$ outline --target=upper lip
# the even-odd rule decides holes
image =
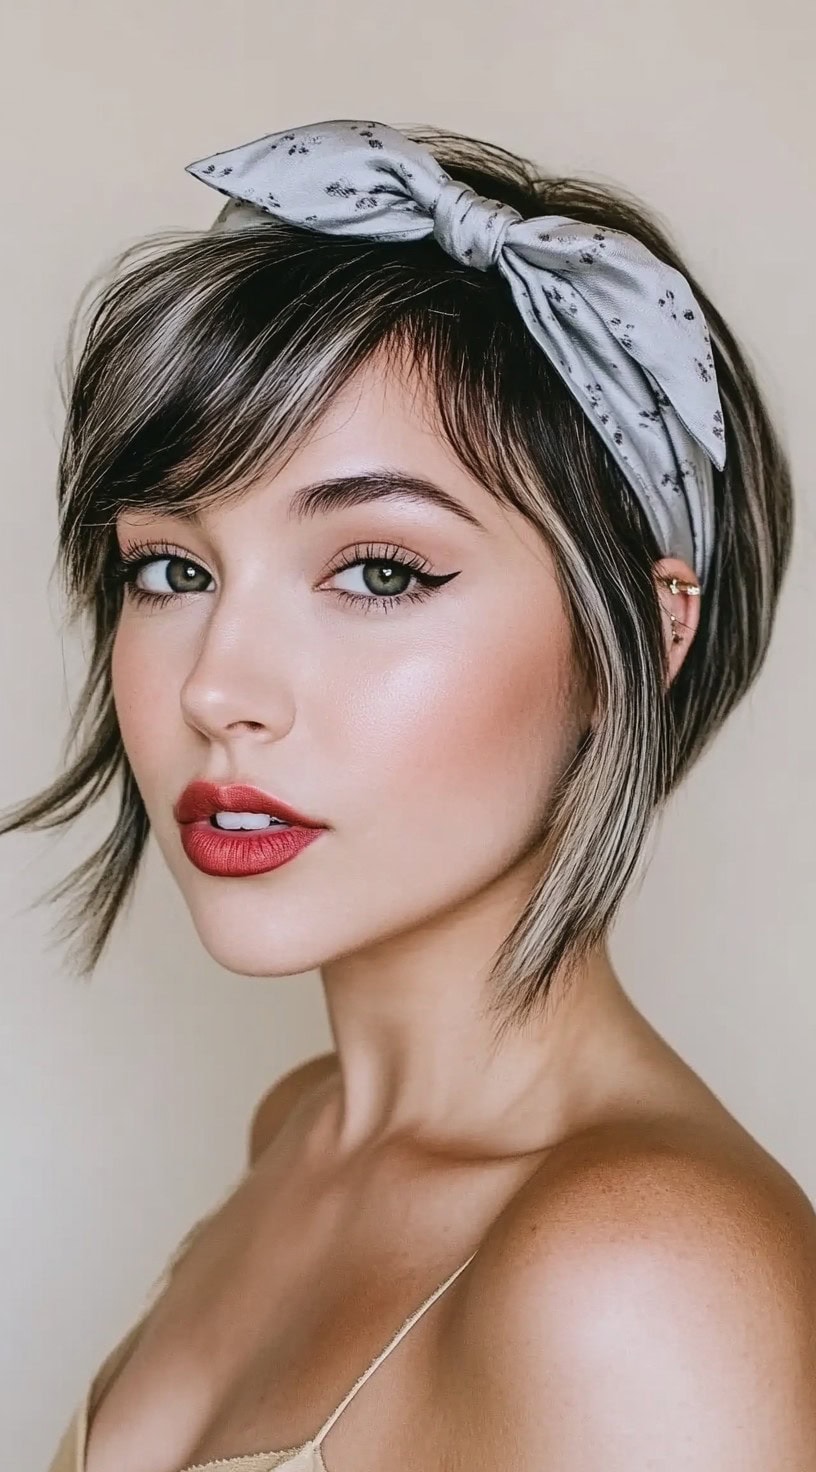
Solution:
[[[240,782],[225,784],[218,784],[202,780],[194,780],[187,785],[175,804],[173,811],[178,823],[185,824],[208,818],[218,811],[265,813],[294,825],[306,827],[326,827],[320,820],[303,815],[282,800],[252,785]]]

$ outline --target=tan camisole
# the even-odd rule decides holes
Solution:
[[[446,1278],[402,1324],[391,1339],[362,1373],[313,1437],[301,1446],[255,1453],[194,1464],[179,1472],[274,1472],[327,1472],[321,1450],[322,1442],[330,1429],[362,1386],[420,1318],[473,1260],[475,1251]],[[193,1238],[213,1213],[208,1213],[186,1236],[150,1293],[147,1306],[136,1324],[114,1348],[100,1366],[62,1438],[48,1472],[85,1472],[88,1427],[92,1409],[120,1367],[126,1360],[147,1315],[166,1286],[171,1272]]]

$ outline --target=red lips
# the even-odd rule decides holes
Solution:
[[[320,828],[328,826],[317,819],[306,816],[298,812],[286,803],[251,785],[239,783],[220,785],[208,781],[196,780],[188,784],[174,806],[174,815],[178,823],[186,824],[208,819],[217,811],[264,813],[297,827]]]

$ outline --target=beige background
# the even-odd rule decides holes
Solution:
[[[813,253],[816,231],[812,192],[814,22],[811,0],[506,0],[498,7],[467,0],[413,0],[405,6],[333,0],[143,0],[130,7],[104,0],[6,0],[2,58],[5,227],[0,237],[3,332],[0,675],[4,697],[0,806],[39,788],[53,773],[83,651],[60,633],[53,484],[60,415],[54,371],[70,308],[88,275],[141,231],[209,223],[215,198],[182,173],[188,160],[289,125],[340,116],[447,125],[526,150],[550,168],[589,172],[629,186],[657,208],[753,356],[792,452],[799,490],[797,547],[770,658],[760,683],[676,800],[653,844],[651,867],[616,930],[612,952],[635,999],[765,1145],[816,1195],[816,992],[811,938],[814,885],[814,650]],[[0,839],[0,920],[5,956],[0,1064],[2,1159],[0,1409],[5,1464],[20,1472],[42,1470],[93,1366],[134,1314],[172,1244],[244,1169],[247,1121],[258,1096],[284,1067],[328,1042],[317,976],[270,982],[226,974],[205,956],[170,880],[152,854],[132,910],[90,988],[70,979],[47,939],[48,912],[25,910],[36,894],[103,835],[108,811],[88,815],[81,830],[57,840],[41,835]]]

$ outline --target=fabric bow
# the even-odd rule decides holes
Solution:
[[[725,462],[724,422],[707,324],[685,277],[629,234],[555,215],[524,219],[512,206],[480,196],[444,171],[429,149],[382,122],[331,120],[275,133],[187,165],[187,172],[231,198],[212,228],[231,229],[259,225],[268,214],[317,232],[389,242],[418,240],[432,234],[443,249],[462,264],[484,271],[495,266],[506,280],[524,322],[589,417],[637,494],[664,555],[682,557],[704,582],[711,563],[714,523],[712,463],[721,471]]]

